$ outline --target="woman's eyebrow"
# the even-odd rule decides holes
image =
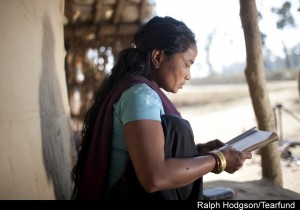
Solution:
[[[192,59],[186,61],[190,61],[192,65],[194,62],[194,60]]]
[[[194,62],[194,60],[192,59],[185,58],[183,54],[182,57],[185,61],[191,62],[189,63],[193,64]]]
[[[184,57],[184,60],[191,63],[192,65],[194,62],[194,60],[192,59],[185,59]]]

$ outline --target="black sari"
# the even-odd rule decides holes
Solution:
[[[128,164],[126,168],[125,172],[121,179],[114,185],[111,191],[109,198],[111,200],[137,200],[135,199],[144,200],[203,200],[203,179],[201,178],[184,187],[174,189],[164,190],[152,193],[148,193],[143,189],[139,183],[135,173],[134,169],[130,160],[128,160]],[[177,115],[162,115],[162,125],[164,130],[165,140],[165,157],[168,158],[175,157],[179,158],[186,157],[193,157],[198,155],[197,150],[194,142],[194,138],[192,130],[190,126],[189,122],[183,119]]]

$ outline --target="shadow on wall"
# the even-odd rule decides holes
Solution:
[[[40,80],[39,91],[40,116],[41,122],[42,141],[43,159],[47,174],[47,178],[49,183],[53,184],[56,199],[61,200],[70,199],[71,195],[71,188],[70,173],[72,160],[70,162],[72,152],[67,150],[71,147],[69,142],[72,142],[68,119],[63,104],[63,99],[61,94],[60,85],[56,73],[55,59],[54,55],[55,51],[55,42],[53,28],[48,14],[45,14],[43,21],[43,37],[42,44],[43,42],[42,57],[42,72]]]

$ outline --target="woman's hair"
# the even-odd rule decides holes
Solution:
[[[141,30],[134,35],[134,42],[130,48],[125,49],[120,52],[116,65],[113,67],[110,75],[104,79],[99,87],[95,92],[90,107],[85,116],[81,133],[81,140],[77,162],[76,163],[72,170],[72,179],[74,183],[72,199],[76,199],[81,176],[88,156],[88,153],[92,138],[93,129],[101,106],[106,96],[115,84],[123,77],[136,76],[142,76],[146,78],[150,77],[151,70],[153,67],[150,56],[153,49],[163,50],[166,55],[170,57],[175,53],[187,51],[191,46],[196,46],[195,34],[181,21],[176,20],[171,17],[160,17],[156,16],[139,29]]]

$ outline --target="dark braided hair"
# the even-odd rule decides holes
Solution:
[[[195,36],[193,32],[182,22],[169,17],[160,17],[156,16],[144,25],[134,36],[134,40],[133,47],[125,49],[121,51],[115,66],[113,67],[110,75],[104,79],[99,87],[95,92],[92,99],[90,107],[85,116],[81,133],[81,140],[77,162],[73,168],[71,174],[74,185],[72,195],[72,199],[76,199],[81,176],[84,168],[84,165],[87,159],[92,138],[93,130],[100,108],[105,98],[114,85],[123,77],[138,76],[142,76],[149,79],[153,65],[150,56],[153,49],[164,50],[164,53],[170,58],[174,53],[183,52],[196,45]]]

